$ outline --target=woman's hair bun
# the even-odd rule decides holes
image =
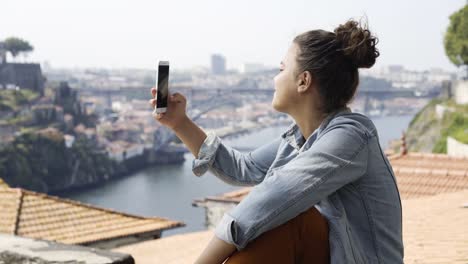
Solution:
[[[362,26],[357,22],[353,20],[350,20],[343,25],[338,26],[334,31],[336,35],[336,39],[341,47],[341,51],[343,52],[344,56],[348,58],[353,65],[358,68],[369,68],[373,66],[377,58],[380,54],[376,47],[378,40],[375,36],[373,36],[366,26]]]

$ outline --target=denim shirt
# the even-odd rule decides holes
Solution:
[[[195,175],[201,176],[208,170],[227,183],[242,186],[254,186],[246,197],[234,208],[225,214],[215,230],[215,234],[218,238],[235,245],[238,250],[242,250],[247,244],[263,233],[285,223],[313,206],[328,220],[331,263],[403,263],[402,219],[401,204],[394,174],[391,165],[380,147],[377,131],[372,121],[364,115],[353,112],[346,107],[329,114],[306,141],[295,122],[277,139],[248,153],[242,153],[226,145],[213,132],[208,134],[200,149],[198,157],[193,161],[192,168]]]

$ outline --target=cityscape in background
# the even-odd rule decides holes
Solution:
[[[108,69],[56,69],[45,66],[43,68],[48,82],[66,82],[78,92],[83,109],[88,114],[96,114],[100,118],[94,129],[87,134],[95,134],[108,150],[110,157],[121,161],[123,152],[127,153],[127,158],[142,153],[145,146],[154,146],[167,145],[164,139],[169,138],[168,131],[158,125],[148,114],[150,110],[147,102],[150,88],[155,86],[156,70],[152,69],[143,70],[131,69],[112,70]],[[188,98],[188,112],[202,128],[216,131],[222,135],[234,135],[263,127],[284,124],[290,122],[285,114],[277,112],[270,106],[274,90],[273,79],[278,72],[278,67],[266,67],[260,63],[246,63],[241,70],[226,70],[226,58],[220,54],[213,54],[210,67],[200,67],[191,71],[170,70],[170,92],[180,92]],[[425,71],[416,71],[406,70],[402,65],[392,65],[373,71],[363,71],[361,75],[360,86],[351,107],[353,111],[376,117],[384,116],[413,115],[431,100],[439,95],[445,82],[455,79],[457,73],[444,71],[440,69],[429,69]]]

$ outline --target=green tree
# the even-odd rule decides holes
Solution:
[[[450,17],[450,23],[445,35],[445,41],[444,39],[445,49],[446,53],[451,62],[455,64],[458,67],[464,67],[468,70],[468,9],[468,5],[465,5],[464,7],[454,13]]]
[[[11,53],[11,54],[14,58],[21,53],[27,53],[33,51],[34,47],[28,42],[22,39],[15,37],[11,37],[6,39],[5,39],[4,43],[5,47],[6,50]]]

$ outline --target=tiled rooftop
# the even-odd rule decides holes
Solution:
[[[49,240],[69,244],[83,244],[145,233],[170,229],[183,226],[183,223],[156,217],[141,217],[100,208],[74,201],[16,188],[2,187],[0,191],[0,207],[2,211],[0,221],[0,232],[19,236]]]
[[[202,200],[196,200],[194,201],[195,203],[207,201],[223,202],[227,202],[238,203],[250,192],[251,188],[252,187],[247,187],[241,189],[226,193],[223,194],[219,196],[209,196],[205,198]]]
[[[155,240],[147,241],[113,249],[112,251],[123,253],[131,254],[137,264],[179,264],[194,263],[196,259],[208,243],[213,234],[211,231],[202,231],[200,232],[196,232],[185,234],[181,234]]]
[[[405,250],[405,264],[416,264],[423,263],[427,264],[438,263],[463,264],[468,263],[468,209],[462,206],[468,202],[468,190],[465,190],[457,192],[447,193],[431,196],[426,196],[418,198],[403,200],[403,235]]]
[[[396,176],[399,189],[402,199],[406,199],[443,193],[460,191],[468,188],[468,158],[456,157],[452,157],[444,154],[418,153],[411,152],[405,155],[396,155],[389,158]]]
[[[405,264],[438,263],[464,264],[468,263],[468,227],[466,220],[468,216],[468,208],[462,208],[468,201],[468,190],[403,200],[403,234],[405,250]],[[114,251],[131,254],[137,263],[141,264],[152,263],[167,263],[171,264],[184,263],[193,263],[208,243],[213,234],[211,230],[200,232],[173,236],[156,240],[148,241],[114,249]]]
[[[3,188],[9,188],[8,184],[7,184],[3,181],[4,180],[0,178],[0,189]]]

